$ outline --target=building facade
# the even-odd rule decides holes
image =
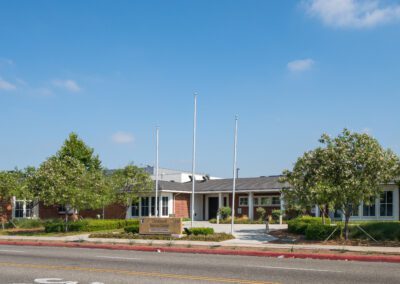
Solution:
[[[128,208],[115,204],[99,210],[82,210],[78,214],[85,218],[101,218],[104,212],[104,218],[111,219],[136,218],[156,215],[156,201],[162,218],[172,216],[186,218],[190,218],[192,187],[191,177],[189,173],[175,171],[163,176],[159,183],[159,199],[155,199],[155,191],[144,194]],[[284,210],[285,206],[282,196],[282,189],[288,185],[279,182],[279,176],[268,176],[270,177],[238,178],[236,182],[235,207],[235,216],[240,217],[246,216],[250,219],[257,219],[257,208],[262,206],[269,215],[276,209]],[[211,179],[200,174],[196,179],[194,209],[196,221],[209,220],[217,217],[218,209],[222,207],[232,207],[232,179]],[[398,185],[392,183],[382,186],[382,194],[372,201],[370,205],[361,204],[350,219],[354,220],[399,221],[399,210],[400,198]],[[9,218],[39,218],[46,219],[61,218],[67,209],[56,205],[52,206],[46,206],[40,202],[35,202],[13,198],[10,202],[0,202],[1,213]],[[330,212],[331,219],[342,219],[341,211]],[[319,216],[318,206],[315,207],[314,215]]]

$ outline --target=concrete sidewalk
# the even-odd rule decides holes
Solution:
[[[314,250],[328,251],[333,250],[357,252],[367,252],[400,254],[400,247],[387,247],[365,246],[350,246],[307,244],[296,245],[288,244],[282,244],[262,243],[262,244],[251,242],[246,242],[242,240],[231,240],[220,242],[213,242],[176,240],[172,241],[168,240],[150,240],[128,239],[93,238],[89,238],[89,234],[78,235],[65,237],[45,237],[23,236],[0,236],[0,241],[25,241],[48,242],[84,242],[91,243],[114,244],[135,244],[172,246],[176,245],[187,246],[197,246],[206,248],[215,247],[243,247],[258,250],[273,249],[302,250]]]

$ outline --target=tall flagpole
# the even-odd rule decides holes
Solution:
[[[195,169],[196,149],[196,134],[197,114],[197,94],[194,94],[194,111],[193,130],[193,141],[192,160],[192,187],[191,206],[191,227],[193,227],[194,218],[195,214],[194,206],[195,196],[195,180],[196,182],[195,175]]]
[[[235,233],[234,232],[234,228],[235,208],[235,194],[236,188],[237,168],[236,163],[237,165],[237,142],[238,122],[238,118],[236,114],[235,118],[235,122],[234,139],[234,148],[233,167],[233,179],[232,198],[232,207],[231,226],[231,234]]]
[[[159,175],[159,128],[157,125],[156,130],[156,156],[155,175],[155,213],[156,217],[159,217],[160,215],[158,211],[159,207],[158,197],[158,193]]]

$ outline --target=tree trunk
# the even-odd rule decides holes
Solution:
[[[325,207],[324,205],[320,207],[321,216],[322,220],[322,222],[325,226],[326,222],[325,217]]]
[[[66,209],[65,216],[65,232],[68,232],[68,212],[66,208],[65,211]]]
[[[346,213],[345,216],[345,224],[344,228],[345,234],[345,239],[347,242],[349,235],[349,229],[348,222],[349,224],[350,214],[351,216],[350,212],[348,213]]]
[[[103,204],[102,211],[102,218],[104,221],[105,217],[105,207]]]

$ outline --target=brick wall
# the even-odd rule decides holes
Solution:
[[[174,194],[174,213],[176,217],[185,218],[189,218],[190,212],[190,194],[177,193],[179,194]]]
[[[12,206],[10,201],[8,200],[4,200],[0,198],[0,216],[8,220],[12,218]]]

